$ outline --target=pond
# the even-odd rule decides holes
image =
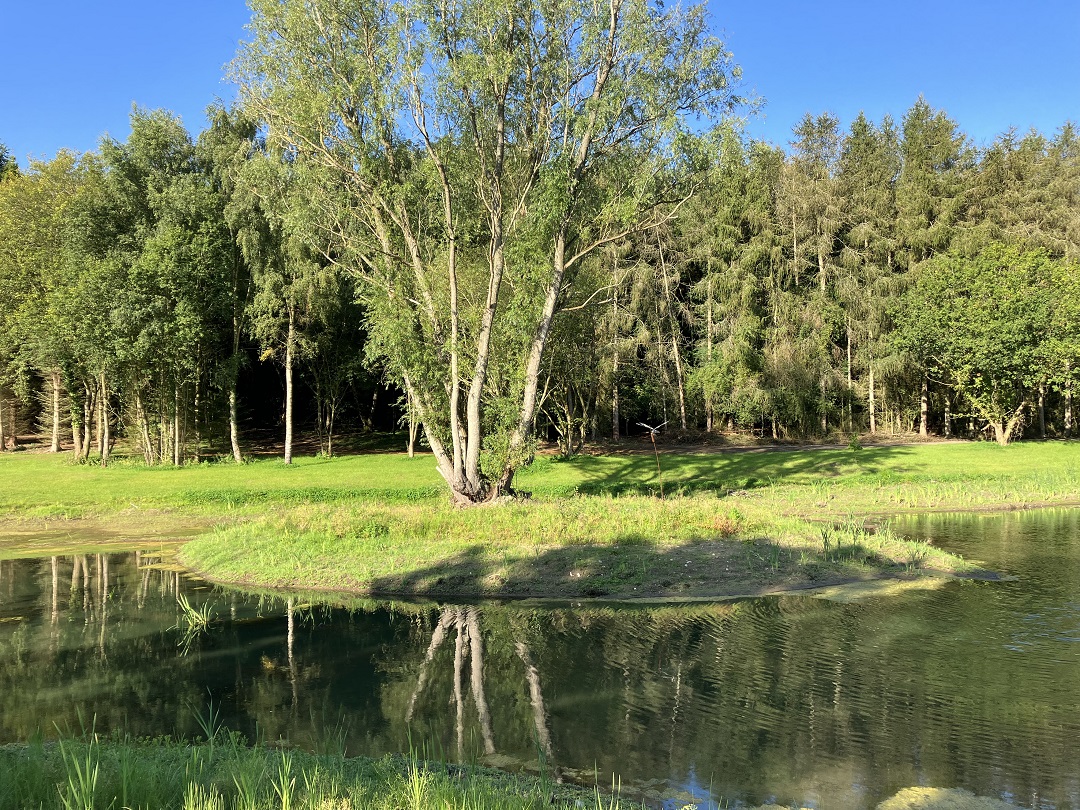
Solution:
[[[196,715],[212,701],[225,725],[255,739],[359,756],[418,749],[430,756],[516,768],[546,766],[568,778],[622,782],[624,792],[671,806],[687,801],[753,806],[769,800],[821,808],[869,808],[907,786],[959,787],[1034,807],[1080,807],[1080,512],[1063,510],[1013,514],[921,517],[899,527],[1016,577],[1008,582],[968,582],[845,603],[800,595],[662,607],[588,603],[547,606],[516,604],[446,605],[362,602],[340,607],[317,606],[299,595],[288,598],[246,596],[150,566],[147,555],[128,553],[0,562],[0,742],[88,726],[138,735],[201,735]],[[212,616],[207,630],[188,634],[178,595]]]

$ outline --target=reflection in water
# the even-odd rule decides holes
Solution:
[[[78,729],[80,712],[102,731],[120,729],[136,735],[198,735],[195,713],[211,696],[226,725],[254,739],[285,740],[305,748],[373,755],[423,746],[431,756],[531,768],[540,760],[573,778],[620,779],[655,801],[678,792],[738,804],[777,801],[819,807],[869,807],[910,784],[958,787],[1035,806],[1080,807],[1080,777],[1073,752],[1080,726],[1080,521],[1074,512],[1033,515],[922,519],[908,528],[1018,577],[1007,583],[953,583],[941,589],[840,605],[800,595],[721,604],[666,607],[354,604],[345,609],[314,605],[297,595],[273,600],[209,588],[176,573],[151,568],[145,555],[84,555],[0,563],[0,739],[27,739],[35,730]],[[212,605],[210,630],[194,637],[186,655],[179,645],[180,592],[199,608]]]

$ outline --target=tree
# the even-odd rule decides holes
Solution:
[[[676,146],[692,115],[707,115],[730,103],[731,58],[708,32],[702,6],[668,8],[648,0],[617,0],[584,6],[571,0],[444,3],[255,1],[251,41],[237,62],[245,103],[268,127],[268,136],[320,180],[309,185],[314,226],[328,229],[335,240],[326,257],[357,274],[363,283],[369,335],[395,378],[401,378],[455,501],[472,504],[510,491],[514,472],[529,459],[543,355],[557,310],[585,259],[604,244],[659,222],[684,191]],[[496,391],[488,376],[495,355],[517,372]]]
[[[32,164],[25,174],[10,173],[6,181],[0,182],[0,301],[0,339],[11,347],[9,361],[48,380],[50,447],[53,453],[60,450],[62,379],[66,359],[70,354],[65,334],[59,319],[63,299],[68,293],[70,280],[66,276],[69,212],[86,172],[77,156],[62,150],[52,161]],[[3,417],[0,413],[0,436],[3,432]]]
[[[860,359],[867,372],[866,389],[870,433],[877,433],[877,400],[875,360],[881,356],[882,340],[889,329],[886,310],[897,293],[896,253],[896,182],[900,169],[899,141],[893,122],[887,117],[878,128],[860,113],[842,143],[838,166],[837,179],[845,211],[845,227],[841,236],[840,272],[837,283],[837,294],[844,307],[847,344],[847,381],[850,395],[852,384],[853,342],[856,362]]]
[[[897,186],[897,203],[900,259],[902,266],[909,269],[939,253],[948,252],[956,233],[957,225],[963,220],[965,184],[974,165],[974,152],[953,121],[942,111],[934,111],[921,95],[903,119],[901,149],[902,161]],[[924,374],[920,396],[920,434],[926,436],[928,431],[928,387],[929,371],[924,364]],[[916,354],[920,363],[926,359]]]
[[[260,149],[256,125],[239,110],[230,110],[219,104],[213,104],[207,110],[210,127],[200,135],[196,145],[196,157],[214,192],[220,209],[219,216],[229,233],[228,250],[224,254],[230,316],[230,354],[223,369],[227,393],[230,447],[235,463],[242,463],[237,414],[237,379],[243,358],[241,342],[246,330],[253,287],[250,256],[258,260],[269,243],[269,225],[254,191],[244,180],[244,170]]]
[[[935,258],[914,270],[914,282],[904,295],[897,313],[898,328],[897,339],[906,348],[918,350],[947,375],[946,383],[954,386],[969,400],[977,415],[986,420],[999,444],[1007,444],[1022,426],[1026,409],[1030,406],[1032,391],[1045,374],[1044,357],[1047,332],[1052,319],[1054,263],[1043,250],[1023,252],[1018,248],[994,243],[972,258],[954,254]]]

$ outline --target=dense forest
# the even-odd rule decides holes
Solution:
[[[466,501],[509,489],[514,469],[529,459],[537,434],[573,454],[588,440],[619,440],[645,421],[688,439],[725,431],[790,440],[908,432],[1008,440],[1075,434],[1074,380],[1080,360],[1080,133],[1068,122],[1053,134],[1008,132],[978,149],[954,121],[921,98],[898,121],[858,118],[845,130],[831,113],[802,118],[786,149],[746,138],[730,111],[740,104],[732,89],[737,70],[691,8],[604,26],[586,17],[578,29],[609,37],[610,50],[569,43],[557,54],[521,44],[493,22],[494,36],[428,20],[385,45],[391,65],[428,46],[428,71],[364,69],[349,41],[393,25],[391,18],[357,23],[275,17],[277,4],[256,3],[252,40],[237,58],[242,97],[235,108],[211,106],[208,128],[194,139],[168,111],[136,109],[126,142],[105,137],[94,153],[67,153],[21,167],[0,146],[0,448],[31,429],[51,437],[52,450],[105,461],[120,436],[151,465],[241,455],[252,432],[274,430],[291,458],[295,423],[332,455],[335,433],[370,428],[378,402],[434,452],[451,487]],[[513,55],[510,69],[457,57],[483,48]],[[558,87],[560,58],[593,80]]]

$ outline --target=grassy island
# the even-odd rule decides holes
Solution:
[[[653,454],[622,451],[563,460],[544,455],[518,479],[531,498],[470,509],[451,507],[430,458],[385,452],[299,460],[290,467],[270,458],[239,466],[221,463],[150,469],[134,463],[115,463],[106,469],[75,465],[60,457],[29,453],[0,455],[0,555],[19,556],[76,543],[109,541],[129,545],[189,539],[179,552],[179,562],[215,581],[262,587],[285,587],[370,594],[458,597],[658,598],[735,596],[867,580],[979,574],[977,564],[895,536],[879,518],[894,514],[938,510],[1004,509],[1074,503],[1080,490],[1080,444],[1058,442],[1001,447],[987,443],[942,443],[842,448],[764,449],[661,453],[664,498]]]

